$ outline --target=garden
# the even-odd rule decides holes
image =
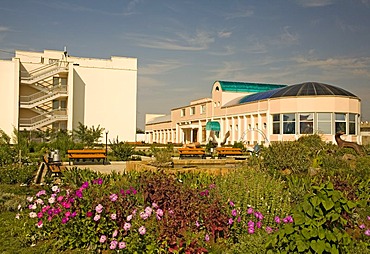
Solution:
[[[87,133],[102,132],[99,128],[87,128],[80,126],[86,132],[82,136],[75,133],[74,138],[67,133],[49,133],[46,141],[32,143],[28,136],[15,131],[16,143],[11,145],[9,136],[1,132],[0,143],[0,221],[0,252],[6,253],[220,253],[370,253],[370,156],[358,156],[352,149],[340,149],[335,145],[323,142],[318,134],[302,137],[297,141],[273,143],[259,152],[258,156],[250,156],[242,167],[230,169],[227,174],[207,174],[201,170],[193,172],[170,170],[159,166],[156,172],[148,171],[102,174],[86,169],[73,168],[64,172],[60,178],[48,177],[43,185],[32,184],[37,168],[37,160],[42,153],[50,149],[65,151],[65,147],[83,147],[94,144],[95,138],[89,139],[90,145],[81,137]],[[135,149],[131,145],[117,141],[110,145],[110,158],[135,155]],[[171,160],[172,147],[158,147],[149,149],[158,161]]]

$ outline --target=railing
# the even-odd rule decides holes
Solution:
[[[25,128],[31,128],[35,127],[39,125],[45,124],[48,122],[52,122],[60,120],[67,120],[67,109],[57,109],[31,118],[21,118],[19,119],[19,123],[20,127]]]
[[[37,82],[35,80],[42,77],[46,77],[51,76],[62,71],[67,71],[68,69],[68,65],[69,63],[65,61],[57,61],[57,62],[43,66],[39,68],[33,70],[27,73],[29,75],[25,77],[25,76],[22,75],[21,80],[22,78],[22,82],[27,83]]]
[[[56,95],[67,95],[67,86],[63,85],[65,86],[57,86],[52,88],[47,92],[49,93],[42,92],[38,92],[34,94],[27,96],[20,96],[20,103],[23,105],[30,105],[47,99],[52,97]]]

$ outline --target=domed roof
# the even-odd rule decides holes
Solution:
[[[322,83],[314,82],[304,82],[306,83],[297,84],[264,92],[257,93],[245,96],[240,98],[240,97],[230,102],[226,106],[231,106],[261,100],[272,98],[286,97],[293,96],[340,96],[353,97],[358,98],[357,96],[348,91],[341,88],[326,84]]]
[[[310,96],[317,95],[315,96],[326,95],[333,95],[342,96],[357,97],[357,96],[341,88],[326,84],[322,83],[314,82],[307,82],[305,83],[304,83],[288,86],[281,89],[272,95],[271,98],[290,96]]]

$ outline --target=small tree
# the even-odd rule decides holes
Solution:
[[[14,150],[10,143],[11,138],[2,130],[0,128],[0,164],[1,166],[5,165],[10,164],[13,162],[14,162],[15,155],[16,155]]]
[[[135,147],[125,142],[119,142],[117,137],[117,139],[112,141],[114,142],[112,143],[111,143],[110,147],[114,156],[118,159],[124,161],[125,161],[129,160],[134,153]]]
[[[105,128],[100,128],[100,124],[96,128],[93,126],[89,128],[81,123],[82,122],[79,122],[79,126],[73,132],[74,135],[80,143],[81,142],[84,146],[89,147],[93,147],[95,143],[99,142],[99,141],[102,136],[104,129]]]

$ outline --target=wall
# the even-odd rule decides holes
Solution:
[[[0,120],[0,127],[7,135],[11,136],[13,132],[14,127],[18,128],[18,105],[19,101],[18,97],[19,83],[19,59],[13,59],[13,61],[0,61],[0,93],[1,97],[0,102],[1,113]]]

